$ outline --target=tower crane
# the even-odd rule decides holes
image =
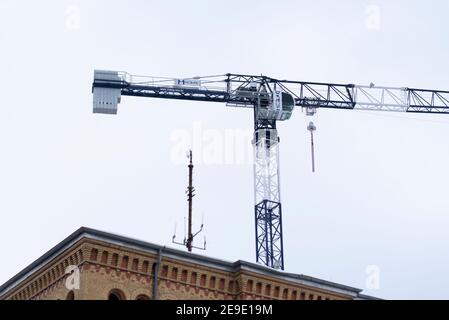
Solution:
[[[385,87],[375,86],[372,82],[369,86],[358,85],[281,80],[262,75],[227,74],[214,76],[183,78],[168,78],[132,75],[127,72],[95,70],[92,88],[93,96],[93,113],[116,114],[122,96],[131,96],[225,103],[228,107],[251,108],[254,115],[254,170],[255,202],[254,207],[256,251],[256,261],[271,268],[284,269],[283,235],[282,230],[282,210],[279,181],[279,137],[275,123],[290,119],[295,107],[299,107],[306,111],[306,115],[312,115],[321,108],[419,113],[449,114],[449,91],[432,90],[401,87]],[[309,128],[312,134],[315,129],[314,126]]]

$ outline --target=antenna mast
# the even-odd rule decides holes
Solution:
[[[192,150],[189,150],[189,166],[188,164],[189,172],[189,184],[187,189],[188,199],[188,231],[186,243],[186,246],[189,252],[193,251],[192,250],[193,235],[192,232],[192,201],[194,194],[194,188],[192,184],[193,180],[193,167],[192,154]]]
[[[194,235],[192,230],[193,222],[192,206],[195,189],[193,186],[193,159],[192,150],[189,150],[188,154],[189,162],[188,168],[189,170],[188,186],[186,191],[187,195],[188,207],[187,235],[184,239],[183,244],[175,241],[176,234],[176,230],[172,240],[174,243],[186,246],[187,250],[191,252],[193,248],[204,250],[206,249],[206,242],[204,238],[204,244],[202,248],[193,246],[193,241],[195,236],[199,234],[203,229],[203,222],[200,228]]]

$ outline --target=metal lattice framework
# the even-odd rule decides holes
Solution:
[[[296,106],[303,107],[311,107],[345,109],[431,113],[449,113],[449,91],[392,87],[362,86],[351,84],[340,84],[279,80],[263,76],[258,76],[231,74],[220,76],[186,78],[197,80],[202,84],[198,86],[184,86],[172,84],[177,79],[171,78],[152,77],[144,76],[136,76],[123,72],[115,72],[115,77],[101,77],[94,79],[93,89],[100,88],[118,89],[122,95],[131,96],[216,102],[222,102],[234,106],[253,108],[257,100],[257,94],[239,95],[238,92],[252,83],[267,84],[277,86],[294,97]]]
[[[254,175],[255,193],[256,257],[257,261],[274,268],[279,268],[283,269],[284,265],[283,258],[282,217],[282,211],[280,195],[279,154],[279,141],[276,129],[257,129],[253,140],[254,150]]]
[[[318,108],[348,109],[442,114],[449,113],[449,91],[404,88],[394,87],[363,86],[351,84],[339,84],[281,80],[263,76],[235,74],[177,79],[131,75],[125,72],[107,71],[96,71],[93,84],[94,104],[94,113],[115,114],[122,96],[138,96],[143,97],[227,103],[226,106],[250,108],[254,109],[254,162],[256,244],[256,260],[270,267],[284,269],[284,261],[282,226],[282,207],[280,197],[279,174],[279,141],[275,122],[289,119],[294,106],[306,109],[307,113],[314,114]],[[279,92],[284,93],[290,97],[292,104],[290,109],[283,109],[283,104],[275,105],[274,98],[283,99]]]

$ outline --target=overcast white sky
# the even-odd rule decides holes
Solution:
[[[177,77],[234,73],[263,74],[279,78],[297,80],[449,89],[448,5],[446,1],[141,1],[17,1],[1,0],[0,5],[0,204],[1,222],[0,245],[1,258],[0,283],[4,282],[79,227],[87,226],[170,246],[174,225],[177,221],[179,238],[187,206],[184,192],[187,182],[187,168],[172,161],[170,155],[175,146],[170,137],[179,132],[193,133],[195,125],[201,126],[202,139],[213,129],[225,136],[225,129],[251,130],[253,114],[248,110],[230,109],[221,104],[123,97],[118,116],[93,115],[91,87],[94,69],[123,70],[135,74]],[[449,199],[447,192],[449,153],[449,115],[419,115],[323,110],[315,117],[317,174],[310,173],[309,137],[303,112],[296,110],[291,120],[279,125],[281,140],[281,173],[286,271],[305,274],[365,289],[365,293],[385,298],[449,298],[448,256]],[[204,211],[208,249],[204,254],[232,261],[239,260],[254,261],[253,173],[251,164],[206,164],[196,165],[194,181],[197,192],[194,209],[198,224]],[[380,269],[380,289],[366,290],[367,268],[373,265]],[[201,146],[217,142],[204,140],[193,153],[199,163],[202,159]],[[371,20],[378,11],[380,19],[378,25]]]

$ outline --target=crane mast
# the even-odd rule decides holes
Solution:
[[[279,138],[276,126],[277,121],[289,120],[295,107],[300,107],[306,110],[307,114],[313,114],[320,108],[355,110],[387,111],[442,114],[449,113],[449,91],[407,88],[403,87],[379,87],[372,84],[365,86],[350,84],[341,84],[280,80],[271,77],[239,74],[229,74],[214,76],[183,78],[168,78],[131,75],[125,72],[95,70],[92,88],[93,94],[93,113],[116,114],[122,96],[130,96],[225,103],[229,107],[252,108],[254,113],[254,170],[256,261],[272,268],[284,269],[283,235],[282,230],[282,209],[280,193],[279,158]]]

